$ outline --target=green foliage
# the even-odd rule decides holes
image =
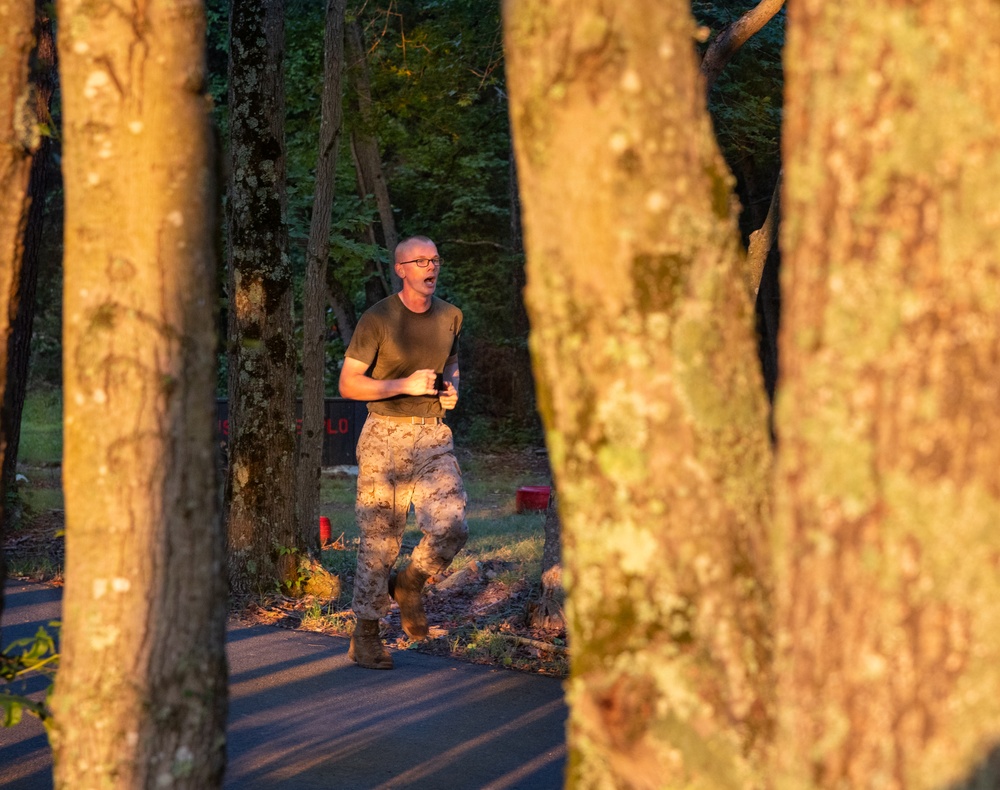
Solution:
[[[300,597],[304,586],[308,582],[310,575],[307,567],[303,560],[303,556],[297,548],[287,546],[275,545],[274,550],[276,557],[281,558],[290,557],[294,568],[289,578],[276,581],[275,586],[277,592],[294,597]]]
[[[207,27],[206,55],[208,66],[208,80],[207,89],[216,107],[224,104],[227,90],[228,53],[228,20],[229,0],[206,0],[205,8]]]
[[[527,323],[521,303],[524,259],[512,240],[511,152],[499,2],[476,0],[401,1],[385,6],[365,4],[353,11],[364,30],[373,101],[370,129],[381,145],[384,170],[400,236],[423,234],[435,239],[444,259],[437,293],[463,308],[462,399],[453,421],[460,439],[488,446],[541,441],[540,423],[535,412],[527,340]],[[784,32],[783,12],[747,43],[719,79],[709,101],[722,149],[739,181],[743,205],[765,209],[778,166],[782,85],[781,54]],[[285,70],[289,250],[300,302],[314,189],[323,71],[324,2],[287,0]],[[373,197],[358,195],[349,133],[363,122],[347,100],[337,172],[329,262],[358,314],[365,308],[372,260],[388,261],[388,251],[371,244],[370,229],[379,222]],[[210,86],[221,131],[225,132],[228,3],[224,0],[207,0]],[[697,0],[691,5],[697,20],[715,33],[754,6],[751,0],[720,2]],[[333,397],[344,349],[330,316],[326,392]]]
[[[784,44],[785,10],[781,9],[776,16],[745,44],[722,72],[709,98],[709,108],[714,121],[720,146],[731,164],[749,156],[756,159],[761,166],[775,167],[780,154],[780,129],[783,88],[782,52]],[[710,29],[712,36],[701,49],[706,48],[721,30],[739,19],[742,15],[756,6],[756,1],[747,0],[716,2],[709,0],[695,0],[692,4],[692,11],[698,23]]]
[[[24,711],[36,716],[45,724],[51,716],[47,704],[48,697],[51,693],[55,675],[55,665],[59,658],[54,637],[44,628],[39,628],[34,637],[15,640],[0,655],[0,678],[8,683],[23,679],[32,674],[39,674],[49,679],[49,686],[46,695],[46,702],[37,702],[25,696],[11,693],[6,690],[0,692],[0,708],[3,712],[2,725],[6,727],[14,726],[21,721]],[[52,620],[48,627],[58,629],[62,623]]]
[[[539,422],[534,410],[526,342],[527,326],[520,304],[524,262],[511,237],[510,144],[499,3],[476,0],[405,0],[387,5],[364,4],[352,11],[364,27],[374,103],[371,130],[381,143],[386,177],[400,235],[427,234],[437,241],[445,261],[438,294],[461,306],[465,314],[462,399],[455,420],[460,439],[489,445],[540,441]],[[719,78],[709,102],[722,150],[738,178],[741,200],[748,209],[766,207],[779,159],[784,10],[745,45]],[[289,252],[297,284],[299,302],[314,189],[323,69],[324,2],[287,0],[285,66]],[[372,197],[358,195],[348,133],[362,121],[348,111],[338,161],[330,262],[358,313],[366,306],[365,286],[372,259],[387,261],[389,252],[370,243],[369,229],[378,218]],[[61,379],[61,233],[45,232],[31,372],[32,381],[58,385]],[[228,0],[206,0],[208,86],[223,147],[227,138]],[[754,0],[693,0],[694,17],[715,34],[755,5]],[[344,348],[330,316],[326,393],[333,397]],[[54,230],[62,220],[62,189],[57,183],[46,199],[46,224]],[[218,394],[226,394],[226,370],[220,367]],[[220,275],[220,303],[225,311],[224,275]],[[60,123],[58,104],[53,118]]]

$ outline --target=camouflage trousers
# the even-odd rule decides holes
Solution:
[[[443,572],[467,541],[468,529],[465,519],[466,496],[454,450],[451,429],[443,423],[420,425],[400,423],[369,414],[360,436],[357,447],[359,470],[357,489],[356,514],[360,532],[360,541],[352,607],[358,619],[375,619],[386,616],[392,603],[388,593],[388,578],[399,553],[411,502],[414,508],[417,525],[424,535],[410,557],[414,566],[430,576]]]

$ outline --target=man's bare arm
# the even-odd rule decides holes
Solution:
[[[342,397],[356,400],[369,401],[382,400],[398,395],[435,395],[435,372],[431,370],[419,370],[405,378],[398,379],[376,380],[367,375],[369,365],[353,358],[346,356],[339,378],[339,390]]]

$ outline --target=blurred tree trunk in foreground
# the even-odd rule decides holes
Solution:
[[[55,786],[61,790],[218,787],[222,780],[226,709],[224,548],[213,469],[215,346],[213,311],[215,204],[204,65],[205,21],[201,2],[150,3],[125,10],[79,0],[64,0],[60,5],[59,51],[63,92],[66,211],[64,303],[64,484],[67,526],[66,583],[63,600],[62,658],[52,702]]]
[[[779,485],[780,736],[777,745],[779,787],[882,788],[999,787],[1000,779],[1000,378],[1000,6],[992,0],[906,4],[880,0],[800,0],[790,3],[784,141],[782,375],[778,399]]]
[[[714,143],[693,43],[694,23],[684,0],[641,0],[615,6],[612,15],[601,2],[511,0],[505,6],[507,65],[525,225],[531,341],[542,412],[559,495],[572,652],[568,782],[571,787],[751,787],[772,727],[770,576],[766,544],[771,468],[765,397],[756,358],[752,307],[745,288],[740,240],[731,203],[732,179]]]
[[[36,0],[35,47],[31,77],[33,111],[36,124],[47,127],[47,133],[39,135],[37,150],[32,158],[28,187],[28,206],[24,226],[22,266],[12,300],[11,331],[8,345],[7,386],[3,394],[2,430],[6,445],[0,477],[0,489],[7,495],[15,485],[22,411],[27,388],[39,266],[39,259],[53,145],[53,123],[50,113],[50,104],[57,80],[54,36],[50,3],[45,0]],[[10,523],[10,514],[4,512],[4,527]]]
[[[17,309],[17,294],[23,255],[24,224],[28,208],[27,189],[33,154],[40,141],[28,87],[29,57],[32,47],[35,12],[33,0],[14,0],[0,7],[0,73],[5,77],[0,82],[0,195],[4,196],[0,204],[0,402],[7,387],[8,342],[11,328]],[[3,611],[3,584],[6,579],[6,565],[2,549],[4,492],[0,489],[0,615]],[[5,453],[6,437],[0,430],[0,464]]]
[[[285,189],[284,99],[282,68],[284,48],[284,0],[236,0],[231,4],[229,94],[231,156],[228,213],[229,241],[229,383],[230,459],[227,486],[227,514],[229,577],[233,593],[239,596],[258,595],[273,589],[276,582],[288,587],[296,582],[296,549],[303,549],[296,526],[295,359],[292,319],[293,278],[287,248]]]
[[[330,247],[330,226],[334,196],[335,176],[342,121],[341,78],[344,60],[344,16],[345,0],[329,0],[326,10],[323,89],[321,99],[321,118],[315,189],[308,244],[303,302],[303,404],[297,475],[298,494],[297,499],[300,540],[314,555],[319,556],[318,528],[322,456],[325,433],[324,421],[327,324],[326,317],[327,293],[327,263]]]

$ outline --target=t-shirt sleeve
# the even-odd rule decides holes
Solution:
[[[378,323],[367,311],[361,317],[346,351],[345,356],[370,365],[375,361],[379,346]]]
[[[455,318],[455,327],[453,343],[447,360],[445,365],[458,363],[459,346],[459,342],[463,321],[463,314],[461,310],[457,310],[457,314]]]

